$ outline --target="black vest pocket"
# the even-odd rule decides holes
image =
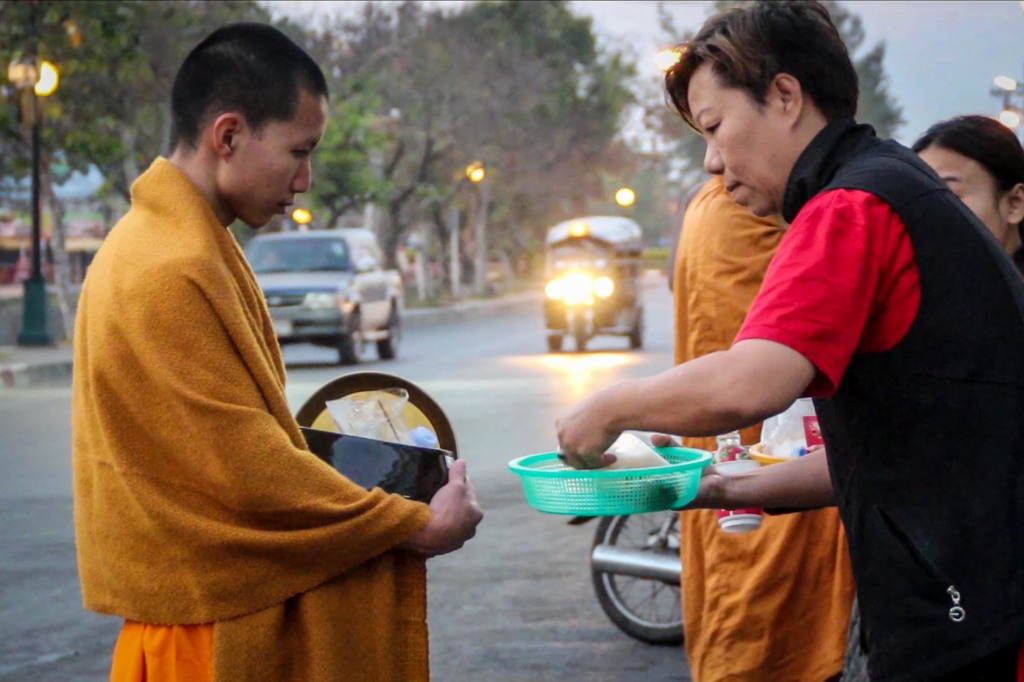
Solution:
[[[870,638],[872,625],[885,623],[887,630],[900,621],[904,625],[895,630],[920,628],[930,622],[961,623],[967,616],[966,606],[954,579],[922,541],[915,541],[909,525],[891,512],[878,506],[872,506],[865,520],[865,547],[871,547],[871,554],[860,558],[862,580],[858,581],[858,588],[864,596],[860,602]]]

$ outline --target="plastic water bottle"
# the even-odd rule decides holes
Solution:
[[[734,475],[758,468],[760,464],[755,460],[750,459],[747,449],[741,444],[741,437],[737,430],[716,437],[717,448],[712,460],[716,470],[723,475]],[[723,531],[731,533],[744,532],[759,529],[764,514],[760,508],[743,508],[730,510],[721,509],[717,511],[718,522]]]
[[[410,430],[410,436],[414,444],[421,447],[438,448],[439,442],[435,433],[429,428],[425,426],[417,426]]]
[[[741,443],[741,436],[738,430],[716,436],[717,449],[713,456],[713,463],[717,464],[726,461],[733,461],[743,459],[750,459],[747,450]]]

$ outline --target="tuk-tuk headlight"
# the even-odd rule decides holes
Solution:
[[[611,296],[614,291],[614,282],[608,277],[602,276],[595,279],[593,283],[593,291],[596,296],[603,299]]]
[[[581,272],[571,272],[549,282],[546,288],[546,293],[550,298],[563,301],[567,304],[577,304],[582,303],[589,304],[593,303],[593,278],[590,274]]]

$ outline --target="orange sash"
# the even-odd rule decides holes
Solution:
[[[152,625],[126,620],[115,645],[109,682],[212,682],[212,657],[213,624],[183,625]]]

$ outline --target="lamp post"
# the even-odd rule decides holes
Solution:
[[[54,93],[59,82],[59,72],[53,64],[45,61],[38,63],[32,57],[13,60],[8,69],[9,80],[21,93],[22,113],[28,108],[31,125],[31,197],[32,243],[32,268],[30,276],[24,282],[22,326],[17,339],[18,344],[24,346],[45,346],[54,344],[49,329],[48,298],[45,280],[42,273],[42,249],[40,203],[40,146],[41,112],[38,99]]]
[[[486,224],[489,205],[489,184],[486,180],[486,169],[480,161],[474,161],[465,167],[466,177],[480,188],[480,194],[475,233],[476,248],[474,274],[474,283],[475,293],[482,294],[485,290],[488,261],[487,254]]]
[[[1024,114],[1022,107],[1014,105],[1012,98],[1016,96],[1024,97],[1024,85],[1009,76],[1002,75],[995,77],[993,82],[995,87],[991,89],[991,95],[1002,98],[1002,109],[996,119],[1019,135]]]

